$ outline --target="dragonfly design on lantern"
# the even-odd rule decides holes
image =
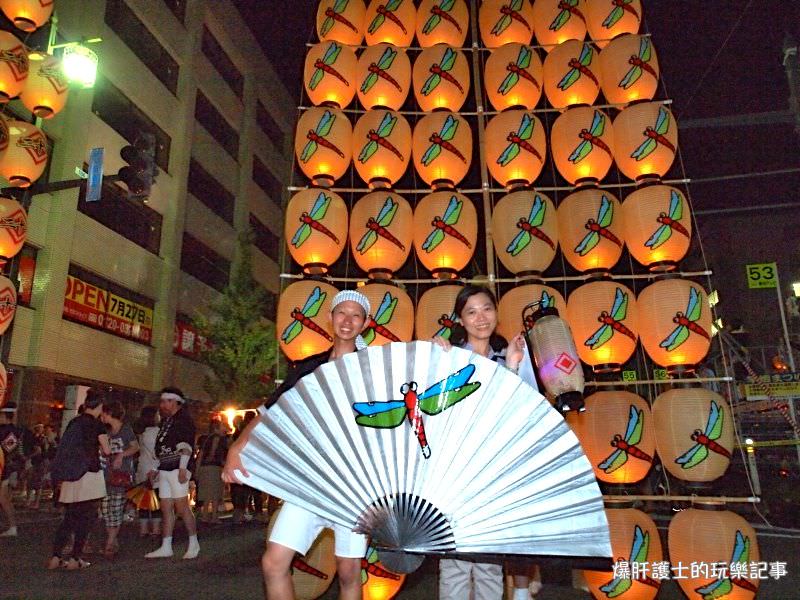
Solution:
[[[329,134],[337,116],[326,110],[314,130],[309,130],[306,136],[308,140],[301,153],[300,160],[307,163],[317,150],[320,145],[334,152],[342,158],[345,157],[343,152],[334,144],[324,138]]]
[[[499,94],[506,95],[516,86],[519,81],[520,77],[532,83],[538,89],[542,89],[539,83],[527,70],[530,66],[533,50],[527,46],[521,46],[516,62],[507,64],[506,69],[509,72],[501,83],[498,89]]]
[[[422,454],[427,460],[431,455],[431,450],[426,437],[422,413],[433,416],[437,415],[453,406],[476,391],[482,383],[469,381],[475,371],[475,364],[468,365],[433,385],[420,394],[417,393],[417,382],[411,381],[402,385],[400,391],[404,400],[394,400],[383,402],[373,402],[353,403],[353,409],[357,412],[356,423],[362,426],[388,429],[398,427],[407,418],[413,430],[421,449]]]
[[[658,76],[655,70],[649,63],[652,57],[652,46],[649,37],[642,37],[638,55],[632,55],[627,62],[632,66],[617,86],[627,90],[639,80],[644,70],[657,80]]]
[[[582,13],[577,7],[579,3],[579,0],[561,0],[558,4],[559,12],[549,26],[548,30],[555,31],[559,31],[571,18],[574,15],[581,19],[585,23],[586,19]]]
[[[341,51],[341,47],[335,42],[331,42],[325,52],[322,59],[316,59],[314,63],[315,69],[309,82],[309,88],[314,91],[323,78],[325,74],[329,74],[335,77],[349,87],[350,84],[341,73],[333,67]]]
[[[367,142],[360,152],[358,159],[362,164],[366,163],[377,151],[379,146],[385,148],[396,156],[400,161],[404,160],[403,156],[397,148],[387,139],[391,134],[397,122],[397,117],[387,112],[381,121],[377,129],[370,129],[367,135]]]
[[[728,570],[728,577],[719,578],[707,585],[695,589],[695,591],[702,596],[702,600],[712,600],[723,599],[734,590],[734,585],[755,594],[759,589],[747,579],[743,577],[731,575],[730,570]],[[746,573],[749,571],[750,559],[750,542],[749,537],[744,535],[739,529],[735,534],[735,540],[730,563],[727,565],[734,564],[741,566],[740,573]]]
[[[387,71],[392,65],[397,55],[397,51],[387,46],[377,63],[370,63],[368,69],[369,73],[364,80],[360,89],[361,93],[367,93],[377,82],[379,77],[384,79],[396,88],[399,92],[403,91],[400,85]]]
[[[323,580],[326,580],[330,577],[325,573],[317,569],[310,565],[304,560],[296,555],[291,564],[292,569],[296,569],[300,571],[308,574]]]
[[[445,233],[458,240],[469,248],[472,248],[471,244],[463,234],[453,227],[458,223],[463,205],[463,201],[459,200],[456,196],[452,196],[449,202],[443,217],[435,216],[431,223],[434,229],[427,237],[421,247],[428,253],[432,252],[445,238]]]
[[[590,129],[583,128],[577,136],[582,140],[567,159],[574,164],[579,163],[591,153],[596,146],[604,150],[612,158],[612,152],[608,145],[599,137],[603,135],[606,118],[600,111],[595,111]]]
[[[441,325],[441,327],[434,335],[434,337],[441,337],[449,340],[453,329],[457,323],[457,317],[454,312],[449,315],[443,313],[437,320],[437,324]]]
[[[490,32],[492,35],[499,36],[510,26],[514,19],[526,27],[528,31],[532,31],[531,27],[523,16],[518,12],[522,9],[524,0],[511,0],[508,4],[504,4],[500,9],[501,17],[495,24]]]
[[[616,433],[610,443],[612,447],[617,449],[597,466],[608,474],[612,473],[626,464],[629,456],[632,456],[650,463],[654,462],[652,457],[637,447],[641,440],[644,420],[643,411],[631,404],[626,431],[624,437]]]
[[[302,224],[295,233],[291,241],[292,246],[299,249],[310,236],[313,229],[327,236],[338,244],[339,240],[328,228],[321,223],[330,205],[332,198],[321,191],[310,211],[302,213],[299,219]]]
[[[402,21],[393,13],[401,6],[403,0],[389,0],[384,4],[380,4],[377,8],[377,13],[371,22],[368,28],[368,33],[373,34],[383,25],[386,19],[388,19],[394,23],[402,31],[404,35],[408,33]]]
[[[361,336],[367,344],[370,344],[376,339],[376,333],[391,341],[396,342],[402,341],[396,335],[389,330],[386,326],[391,320],[398,303],[398,298],[391,295],[391,292],[386,292],[378,309],[374,317],[369,316],[367,326]]]
[[[671,352],[683,344],[689,337],[691,331],[710,340],[709,334],[699,325],[695,322],[701,317],[702,305],[700,295],[696,288],[691,287],[686,313],[678,311],[672,321],[678,325],[670,334],[667,338],[660,343],[660,347],[665,348],[667,352]]]
[[[724,413],[717,402],[711,400],[710,405],[709,416],[704,430],[697,429],[692,432],[691,438],[695,443],[691,448],[674,460],[684,470],[692,468],[703,462],[708,458],[710,450],[730,459],[732,453],[715,441],[721,437],[724,424]]]
[[[321,336],[331,343],[333,341],[332,337],[321,327],[312,320],[318,313],[327,296],[327,292],[323,292],[319,286],[316,286],[308,297],[302,309],[295,307],[291,312],[291,316],[293,320],[284,330],[281,335],[281,339],[284,343],[289,344],[301,333],[304,327],[307,327]]]
[[[320,28],[320,37],[325,37],[333,27],[337,21],[352,30],[354,33],[358,34],[359,32],[355,25],[342,15],[350,1],[348,0],[336,0],[331,8],[330,5],[325,11],[325,19]]]
[[[555,297],[547,292],[546,290],[542,290],[539,303],[539,308],[542,309],[553,307],[555,307]],[[533,314],[530,313],[525,316],[523,323],[524,329],[524,333],[526,333],[533,329],[534,323]]]
[[[533,236],[545,242],[555,251],[555,244],[551,238],[540,229],[545,217],[546,209],[546,204],[540,196],[536,194],[528,217],[521,217],[517,222],[516,227],[521,230],[512,240],[505,251],[513,256],[517,256],[530,245]]]
[[[582,74],[590,78],[595,84],[599,86],[599,82],[593,72],[588,68],[592,61],[594,52],[592,48],[588,43],[584,43],[579,58],[571,58],[568,63],[570,69],[558,83],[557,88],[564,91],[570,88],[574,83],[578,81]]]
[[[651,237],[644,244],[653,251],[668,241],[671,237],[673,229],[690,239],[689,231],[680,223],[683,213],[683,202],[681,197],[674,189],[671,193],[669,213],[661,212],[656,220],[661,224]]]
[[[505,167],[515,159],[520,154],[520,150],[523,149],[532,154],[541,162],[544,162],[542,157],[536,148],[531,145],[528,141],[531,137],[535,126],[535,122],[528,113],[524,113],[518,131],[511,131],[506,138],[510,143],[501,154],[497,161],[498,165]]]
[[[443,79],[447,81],[458,88],[459,92],[464,93],[463,87],[449,72],[453,67],[458,57],[456,51],[449,47],[445,49],[443,57],[439,63],[434,63],[429,69],[430,75],[426,80],[421,89],[421,94],[426,97],[437,88]]]
[[[636,335],[622,323],[627,316],[628,294],[623,292],[620,288],[616,288],[614,301],[610,312],[608,311],[602,311],[598,317],[598,322],[602,323],[601,327],[589,338],[583,343],[592,350],[596,350],[608,342],[613,336],[615,332],[621,333],[636,342]]]
[[[669,129],[670,121],[670,114],[664,106],[660,107],[655,127],[646,127],[643,135],[647,138],[630,156],[640,162],[652,153],[661,144],[668,148],[674,153],[675,147],[665,136]]]
[[[633,0],[611,0],[611,3],[614,7],[606,18],[602,23],[603,27],[610,29],[621,19],[625,12],[629,12],[631,14],[638,20],[640,20],[640,16],[636,10],[631,6]]]
[[[649,551],[650,533],[644,530],[638,525],[634,525],[634,535],[628,564],[633,563],[638,563],[642,565],[649,565],[648,557]],[[629,577],[618,576],[599,588],[607,598],[615,598],[624,594],[632,587],[633,579]],[[650,577],[641,575],[635,580],[655,588],[660,588],[660,583]],[[648,573],[643,568],[642,573]]]
[[[446,118],[444,125],[439,133],[434,133],[430,136],[429,140],[432,144],[423,155],[420,162],[425,166],[429,166],[441,154],[442,148],[457,156],[462,162],[467,163],[466,159],[460,151],[450,142],[454,137],[458,128],[459,122],[454,116],[450,115]]]
[[[370,575],[396,581],[400,580],[401,576],[386,570],[377,564],[379,559],[377,551],[374,547],[370,546],[367,550],[366,555],[361,560],[361,581],[363,586],[368,580]]]
[[[448,13],[454,8],[455,0],[439,0],[438,5],[434,4],[430,10],[431,15],[424,24],[422,30],[422,34],[429,35],[444,20],[451,24],[460,33],[462,33],[461,25]]]
[[[583,227],[589,231],[573,251],[580,256],[585,256],[595,248],[599,243],[601,236],[622,247],[622,241],[608,229],[613,220],[613,205],[606,195],[602,195],[597,220],[589,218]]]
[[[377,218],[369,217],[366,223],[367,232],[361,238],[356,248],[359,253],[363,255],[375,244],[379,236],[383,237],[404,251],[406,247],[386,228],[392,223],[398,208],[398,204],[389,195],[377,216]]]

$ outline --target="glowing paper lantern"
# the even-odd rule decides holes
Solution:
[[[342,111],[332,108],[315,107],[308,110],[302,115],[298,122],[295,139],[295,153],[300,167],[304,174],[316,184],[330,186],[337,179],[343,176],[349,166],[352,153],[352,127],[350,122]]]
[[[383,190],[374,192],[363,197],[353,206],[350,219],[350,234],[351,252],[359,267],[368,273],[370,278],[387,279],[404,264],[410,253],[413,221],[412,210],[408,202],[400,196],[392,192]]]
[[[7,122],[9,135],[7,148],[0,164],[0,174],[7,179],[11,187],[27,188],[43,174],[48,158],[48,149],[47,140],[42,131],[33,124],[22,121],[11,120]]]
[[[352,46],[360,45],[364,37],[364,23],[366,8],[363,0],[322,0],[318,6],[316,21],[316,29],[320,41],[333,41]]]
[[[4,276],[0,276],[0,335],[6,332],[14,317],[17,306],[17,296],[16,289],[11,280]]]
[[[416,29],[417,39],[421,47],[426,48],[441,43],[456,47],[462,46],[465,40],[469,26],[469,12],[465,0],[422,0],[417,10]]]
[[[477,235],[477,212],[471,200],[465,196],[452,190],[435,192],[426,196],[419,201],[414,211],[414,247],[420,262],[438,278],[452,278],[467,265],[474,252]]]
[[[735,441],[733,417],[726,399],[710,390],[702,387],[674,388],[658,396],[653,405],[653,413],[656,442],[663,464],[670,474],[681,480],[692,482],[711,482],[724,475],[729,466]]]
[[[648,323],[640,332],[643,347],[654,362],[670,369],[691,368],[703,360],[710,348],[711,330],[712,319],[706,293],[701,286],[688,280],[675,278],[657,281],[644,289],[637,298],[641,323]]]
[[[581,182],[602,180],[608,172],[613,162],[613,130],[611,120],[603,111],[589,107],[578,107],[569,109],[558,117],[553,124],[551,131],[551,147],[555,164],[559,172],[569,183],[574,184]]]
[[[649,36],[631,35],[624,35],[615,39],[600,53],[599,60],[602,75],[601,86],[607,102],[621,104],[639,100],[651,100],[657,91],[660,70],[655,50]]]
[[[414,327],[414,309],[411,299],[404,290],[396,286],[379,283],[370,283],[358,289],[369,299],[372,310],[367,329],[362,333],[362,337],[370,345],[382,345],[387,343],[400,341],[407,342],[411,341]]]
[[[0,10],[13,22],[14,26],[21,30],[29,33],[34,31],[46,23],[50,17],[54,7],[54,0],[0,0]]]
[[[678,142],[678,128],[671,111],[663,104],[655,102],[635,104],[622,110],[614,122],[614,155],[619,170],[627,177],[633,180],[656,177],[663,177],[669,170],[674,160]]]
[[[314,105],[328,104],[343,107],[347,106],[355,96],[356,90],[356,71],[357,59],[355,53],[350,47],[332,41],[317,44],[309,48],[304,67],[304,84],[306,92]]]
[[[638,262],[654,271],[674,269],[688,251],[691,243],[692,228],[691,211],[688,201],[680,190],[669,186],[659,185],[652,185],[638,189],[627,197],[622,205],[623,218],[623,236],[631,254]]]
[[[69,91],[68,82],[63,70],[62,61],[55,57],[33,52],[29,55],[30,63],[30,71],[21,92],[21,100],[24,106],[39,118],[47,119],[52,117],[56,114],[65,106]]]
[[[637,34],[640,29],[642,18],[642,7],[641,0],[586,0],[585,13],[587,20],[587,27],[590,36],[601,50],[607,45],[609,40],[626,33]]]
[[[543,65],[536,50],[526,45],[511,43],[492,50],[486,62],[484,73],[484,83],[487,95],[494,108],[499,111],[515,107],[522,107],[531,110],[535,108],[541,97],[543,81]]]
[[[4,103],[19,95],[22,90],[29,73],[29,59],[25,45],[14,35],[5,31],[0,31],[0,69],[0,103]]]
[[[539,44],[545,47],[546,51],[570,39],[582,41],[586,37],[587,29],[585,13],[585,0],[572,0],[568,2],[561,0],[536,0],[533,5],[533,26],[536,39]]]
[[[325,273],[330,265],[337,260],[344,248],[348,232],[347,207],[341,197],[333,192],[312,188],[300,192],[292,197],[286,207],[285,222],[285,238],[292,258],[301,266],[306,273]]]
[[[576,191],[562,201],[558,210],[558,234],[565,259],[578,271],[609,271],[618,261],[623,251],[623,221],[621,208],[617,199],[607,191],[594,188]]]
[[[25,241],[27,230],[27,214],[23,207],[15,199],[4,196],[0,196],[0,265],[5,264],[6,261],[16,255],[21,249]]]
[[[366,28],[366,42],[369,46],[381,43],[387,43],[403,47],[410,46],[414,36],[416,17],[416,10],[412,0],[372,0],[369,4],[365,18]]]
[[[532,322],[525,324],[522,318],[522,311],[531,302],[540,301],[543,308],[553,307],[561,311],[566,310],[566,302],[558,291],[548,286],[536,284],[529,284],[516,287],[504,294],[498,303],[498,333],[509,340],[521,332],[532,327]]]
[[[437,335],[447,339],[451,338],[452,330],[458,319],[458,315],[453,313],[456,297],[462,288],[462,285],[448,284],[436,286],[426,291],[418,300],[415,318],[415,339],[422,340],[429,340]]]
[[[338,290],[328,283],[314,280],[303,280],[291,284],[281,293],[278,304],[276,328],[282,350],[289,360],[296,361],[324,351],[330,347],[333,341],[330,314],[330,302]]]
[[[544,90],[549,103],[556,108],[562,108],[578,104],[592,105],[599,94],[600,88],[600,75],[596,52],[590,43],[574,40],[569,40],[552,49],[545,59],[544,64]]]
[[[486,128],[485,155],[489,172],[502,186],[511,187],[521,184],[525,185],[533,183],[541,172],[546,155],[546,135],[542,123],[534,114],[521,110],[509,110],[492,117]]]
[[[378,183],[393,184],[404,174],[411,158],[411,129],[405,118],[398,113],[387,110],[370,110],[360,117],[355,126],[353,133],[353,159],[356,170],[363,180],[372,185]]]
[[[369,547],[365,558],[362,559],[362,600],[391,600],[399,591],[402,586],[406,576],[402,574],[393,573],[381,564],[378,552],[374,548]]]
[[[470,88],[470,74],[467,59],[461,51],[444,44],[438,44],[422,51],[415,62],[413,70],[413,81],[414,93],[421,110],[428,112],[437,109],[446,108],[453,111],[458,111],[463,105]]]
[[[368,109],[379,107],[384,107],[399,110],[405,101],[411,85],[411,64],[405,50],[388,44],[380,44],[365,49],[358,60],[356,77],[359,101]]]
[[[530,44],[533,33],[533,9],[529,0],[484,0],[481,4],[479,11],[479,22],[480,34],[485,46],[489,48],[496,48],[505,44],[512,43]]]
[[[498,258],[508,270],[519,276],[540,274],[549,266],[555,256],[558,243],[558,224],[555,207],[548,197],[537,192],[527,191],[519,191],[508,194],[499,200],[492,214],[492,236]]]
[[[440,111],[424,117],[418,121],[413,131],[412,146],[414,165],[421,178],[430,185],[434,187],[441,185],[455,185],[461,181],[468,172],[472,157],[472,133],[468,122],[458,114],[445,111]]]

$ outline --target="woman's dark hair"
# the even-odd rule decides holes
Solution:
[[[147,427],[156,427],[156,417],[158,413],[158,407],[150,405],[142,408],[140,416],[133,425],[134,434],[141,435]]]
[[[498,306],[497,300],[493,292],[487,287],[470,284],[462,288],[456,297],[453,312],[460,320],[463,311],[468,300],[475,295],[482,294],[487,295],[496,310]],[[467,332],[461,323],[458,323],[453,327],[449,341],[454,345],[459,346],[467,343]],[[499,352],[507,347],[508,343],[503,336],[493,332],[490,338],[490,346],[495,352]]]
[[[124,419],[125,413],[125,409],[119,401],[112,401],[104,404],[102,409],[103,413],[107,414],[113,418],[120,420]]]
[[[85,409],[94,409],[103,404],[104,399],[102,395],[99,391],[90,388],[87,392],[83,405]]]

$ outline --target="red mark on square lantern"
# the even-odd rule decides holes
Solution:
[[[554,364],[554,366],[562,371],[567,374],[571,374],[577,365],[577,361],[564,352],[558,358]]]

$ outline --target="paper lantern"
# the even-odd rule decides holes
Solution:
[[[549,103],[555,108],[563,108],[578,104],[592,105],[599,95],[600,87],[600,75],[596,52],[590,43],[574,40],[568,40],[552,49],[545,59],[543,68],[544,76],[544,90]]]
[[[496,48],[509,43],[530,44],[533,33],[533,9],[529,0],[483,0],[479,10],[479,24],[480,34],[485,46],[489,48]]]
[[[29,33],[34,31],[46,23],[50,17],[54,7],[54,0],[0,0],[0,10],[13,22],[14,26],[21,30]]]
[[[314,105],[334,105],[338,107],[346,107],[354,98],[356,91],[356,71],[357,59],[355,53],[350,47],[331,41],[310,46],[305,62],[303,79],[306,92]]]
[[[594,188],[589,188],[572,193],[561,202],[558,211],[558,234],[564,256],[571,266],[581,272],[592,271],[609,271],[620,259],[623,248],[623,221],[621,208],[617,199],[607,191]]]
[[[585,14],[587,18],[587,28],[590,36],[595,42],[599,48],[603,48],[607,45],[609,40],[626,33],[637,34],[640,29],[642,18],[642,7],[641,0],[586,0],[585,7]]]
[[[304,174],[316,184],[330,186],[346,172],[352,156],[352,126],[342,110],[331,108],[315,107],[305,111],[298,122],[295,139],[295,153],[300,167]]]
[[[485,153],[488,169],[493,178],[503,186],[510,187],[521,184],[526,185],[533,183],[541,172],[546,156],[546,135],[542,123],[534,114],[521,110],[508,110],[493,117],[487,125],[485,135]]]
[[[465,196],[453,190],[435,192],[426,196],[419,201],[414,211],[413,223],[415,251],[420,261],[436,278],[452,278],[467,265],[474,253],[477,237],[477,212],[471,200]]]
[[[608,172],[613,162],[613,130],[611,120],[603,111],[589,107],[577,107],[568,110],[556,118],[551,130],[551,147],[555,164],[560,174],[571,184],[602,180]]]
[[[304,272],[317,274],[327,272],[329,266],[338,259],[345,245],[348,229],[347,206],[340,196],[332,192],[311,187],[294,195],[287,205],[285,213],[285,236],[291,256],[303,268]]]
[[[17,296],[16,289],[11,280],[6,277],[0,275],[0,335],[2,335],[9,327],[14,317],[17,306]]]
[[[419,175],[425,182],[434,187],[441,185],[457,185],[468,172],[472,157],[472,133],[469,123],[460,115],[446,111],[440,111],[424,117],[418,121],[413,131],[412,146],[414,165]]]
[[[484,83],[487,95],[495,110],[502,111],[508,108],[521,107],[531,110],[535,108],[541,98],[543,79],[543,65],[536,50],[527,45],[511,43],[492,50],[486,62],[484,73]]]
[[[365,49],[358,60],[357,67],[358,97],[363,106],[368,109],[379,107],[384,107],[399,110],[405,101],[411,85],[411,63],[405,50],[388,44],[380,44]]]
[[[566,316],[574,335],[580,358],[597,372],[617,371],[628,361],[635,351],[638,337],[639,322],[634,293],[624,285],[610,281],[595,281],[580,286],[570,295],[567,307]]]
[[[411,129],[405,118],[397,112],[386,110],[368,110],[356,123],[353,133],[353,158],[355,167],[360,177],[370,184],[393,184],[405,173],[411,157]]]
[[[619,170],[627,177],[633,180],[656,177],[663,177],[669,170],[674,160],[678,143],[678,128],[673,115],[667,106],[657,102],[633,104],[621,111],[614,122],[614,155]]]
[[[759,564],[761,558],[756,533],[748,521],[731,511],[717,510],[720,506],[705,506],[698,504],[674,515],[670,523],[668,533],[668,546],[675,579],[687,597],[693,600],[703,600],[707,598],[718,598],[722,600],[753,600],[756,596],[760,582],[757,569],[752,569],[752,563]],[[676,571],[676,565],[683,566],[681,574]],[[690,566],[699,565],[693,571]]]
[[[410,253],[413,221],[412,210],[407,200],[392,192],[381,190],[366,195],[353,206],[350,219],[350,234],[351,252],[358,266],[369,274],[371,278],[387,279],[404,264]]]
[[[540,274],[549,266],[555,256],[558,243],[558,225],[555,207],[550,199],[541,193],[530,191],[519,191],[508,194],[499,200],[492,214],[492,237],[497,255],[505,267],[517,276]]]
[[[330,309],[331,300],[338,290],[328,283],[314,280],[303,280],[290,284],[281,294],[278,301],[276,329],[279,339],[281,349],[290,361],[296,361],[327,350],[333,343]]]
[[[69,90],[68,81],[64,73],[62,61],[56,57],[32,52],[29,56],[30,64],[30,71],[23,87],[20,98],[23,105],[37,117],[45,119],[51,118],[65,107]]]
[[[582,41],[586,37],[587,29],[585,12],[585,0],[536,0],[533,5],[533,27],[537,42],[544,47],[546,51],[570,39]]]
[[[658,86],[660,72],[656,53],[649,36],[631,35],[622,35],[611,42],[599,55],[601,75],[601,86],[606,100],[611,103],[620,104],[641,100],[651,100],[655,96]]]
[[[630,508],[606,508],[614,560],[638,564],[638,577],[615,577],[612,571],[607,572],[586,570],[582,571],[593,598],[619,598],[623,600],[654,600],[657,596],[662,581],[653,578],[652,567],[653,562],[661,562],[664,557],[658,530],[653,520],[644,512]]]
[[[363,0],[322,0],[318,6],[316,21],[316,29],[320,41],[333,41],[352,46],[360,45],[364,37],[364,23],[366,8]]]
[[[381,43],[387,43],[403,47],[410,46],[414,36],[416,17],[416,10],[412,0],[372,0],[369,4],[366,14],[366,44],[370,46]]]
[[[463,106],[470,88],[470,73],[467,60],[462,52],[445,44],[438,44],[422,51],[416,59],[413,70],[413,83],[414,93],[421,110],[428,112],[438,109],[445,108],[456,112]]]
[[[43,174],[48,158],[48,147],[47,140],[42,131],[33,124],[22,121],[11,120],[7,122],[9,136],[8,145],[0,165],[0,174],[7,179],[11,187],[27,188]]]
[[[462,287],[461,285],[449,284],[440,284],[426,291],[418,300],[415,318],[415,340],[429,340],[436,336],[440,336],[446,339],[450,338],[454,326],[458,319],[458,315],[453,312],[456,298]]]
[[[640,332],[643,347],[654,362],[669,369],[691,368],[703,360],[710,348],[711,330],[712,321],[706,293],[701,286],[688,280],[675,278],[657,281],[644,289],[637,298],[641,323],[648,323]]]
[[[5,103],[20,94],[29,74],[29,61],[27,49],[19,39],[10,32],[0,31],[0,69],[0,103]]]
[[[729,466],[735,441],[733,417],[726,399],[710,390],[702,387],[683,387],[669,390],[658,396],[653,405],[653,414],[657,448],[663,464],[669,473],[680,480],[692,482],[711,482],[724,475]]]
[[[558,291],[548,286],[537,284],[529,284],[515,287],[503,295],[498,303],[498,323],[497,332],[508,340],[532,327],[532,322],[525,324],[522,318],[522,311],[531,302],[540,301],[543,308],[553,307],[561,311],[566,310],[566,302]]]
[[[623,218],[623,236],[631,254],[638,262],[654,271],[674,269],[679,261],[683,259],[689,249],[691,243],[692,227],[691,211],[688,201],[680,190],[669,186],[659,185],[652,185],[638,189],[627,197],[622,205]]]
[[[376,549],[369,547],[365,557],[361,559],[362,569],[361,573],[362,585],[362,600],[391,600],[399,591],[405,581],[406,575],[390,572],[380,561],[380,557]]]
[[[469,27],[469,12],[465,0],[422,0],[417,10],[416,29],[417,39],[421,47],[426,48],[441,43],[456,47],[463,46]]]
[[[21,249],[26,239],[27,227],[27,214],[23,207],[15,199],[5,196],[0,196],[0,265],[5,264],[6,261],[16,255]]]
[[[381,345],[391,342],[408,342],[412,340],[414,324],[414,309],[411,299],[403,289],[392,285],[371,282],[359,289],[369,300],[373,312],[369,316],[369,323],[362,336],[369,345]]]

